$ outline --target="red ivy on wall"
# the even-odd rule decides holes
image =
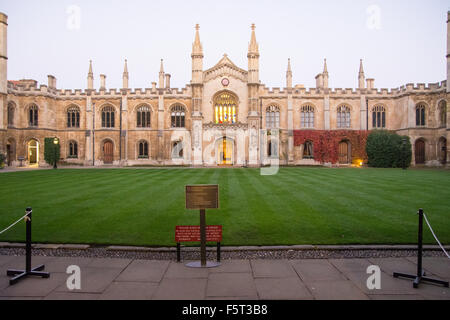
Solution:
[[[314,159],[319,162],[324,163],[331,163],[335,164],[339,162],[339,144],[343,141],[348,141],[351,146],[352,163],[359,159],[367,161],[366,144],[369,131],[339,130],[334,131],[326,130],[294,130],[294,146],[302,146],[307,141],[311,141],[313,144]]]

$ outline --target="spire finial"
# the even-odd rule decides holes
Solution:
[[[90,60],[89,67],[89,74],[92,74],[93,73],[92,64],[92,60]]]
[[[160,69],[160,73],[164,73],[163,59],[161,59]]]
[[[255,29],[256,28],[254,22],[251,27],[252,31],[251,36],[251,40],[249,46],[249,53],[259,53],[259,51],[258,44],[256,40]]]
[[[198,32],[200,28],[200,25],[198,24],[196,24],[195,28]]]
[[[327,64],[327,60],[328,59],[324,58],[324,69],[323,73],[328,73]]]
[[[256,23],[252,23],[251,27],[252,31],[254,31],[256,27],[255,24]]]
[[[363,63],[363,59],[360,59],[360,68],[359,73],[362,74],[364,73]]]
[[[124,73],[128,73],[127,60],[126,58],[125,60]]]

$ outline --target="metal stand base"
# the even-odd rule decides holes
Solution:
[[[407,274],[399,273],[394,272],[396,273],[393,274],[394,278],[398,278],[400,277],[414,280],[413,285],[413,287],[417,289],[422,281],[441,285],[448,288],[449,286],[449,282],[430,278],[425,277],[425,273],[423,271],[421,276]]]
[[[38,272],[45,269],[45,265],[41,265],[37,267],[28,272],[24,270],[8,270],[7,272],[7,276],[12,277],[10,276],[15,276],[14,278],[10,279],[10,285],[13,285],[17,283],[21,280],[29,276],[36,276],[44,278],[49,278],[51,274],[43,272]]]
[[[205,266],[202,266],[201,262],[199,261],[195,262],[187,263],[186,266],[190,268],[212,268],[219,267],[221,264],[217,262],[210,262],[208,261]]]

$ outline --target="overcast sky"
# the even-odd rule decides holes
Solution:
[[[93,60],[95,87],[99,88],[99,74],[107,74],[107,88],[121,88],[124,59],[128,59],[131,88],[147,88],[158,79],[160,59],[164,59],[165,72],[172,74],[172,87],[182,88],[191,81],[191,53],[196,23],[200,24],[200,34],[204,52],[204,69],[213,67],[225,52],[236,65],[247,70],[247,53],[252,23],[256,23],[256,34],[260,49],[260,76],[262,83],[270,87],[285,87],[285,77],[288,57],[292,60],[294,84],[303,84],[307,87],[315,87],[315,77],[323,68],[323,59],[327,57],[331,88],[356,88],[360,58],[364,59],[366,77],[375,78],[375,87],[392,88],[409,83],[438,83],[446,78],[446,20],[450,2],[442,0],[415,1],[407,0],[384,1],[347,0],[343,1],[257,0],[174,0],[170,1],[156,0],[93,0],[89,1],[79,0],[0,0],[0,10],[8,15],[8,80],[33,79],[46,84],[48,74],[56,75],[59,88],[85,88],[89,59]]]

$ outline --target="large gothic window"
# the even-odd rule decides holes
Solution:
[[[8,126],[13,126],[14,124],[14,118],[15,108],[13,103],[9,103],[8,106],[8,115],[7,113],[8,121]]]
[[[416,106],[416,126],[425,126],[426,124],[426,117],[425,113],[426,109],[425,105],[421,103]]]
[[[72,107],[70,107],[67,112],[67,127],[70,128],[79,128],[80,126],[80,111],[78,107],[74,106]]]
[[[351,127],[351,115],[350,108],[347,106],[343,105],[343,106],[338,107],[337,112],[337,126],[338,128],[347,129]]]
[[[306,105],[301,108],[301,128],[314,128],[314,107],[311,105]]]
[[[107,106],[102,109],[102,127],[105,128],[114,128],[115,126],[115,112],[114,107],[110,106]]]
[[[32,105],[29,109],[29,126],[33,127],[37,127],[38,125],[38,108],[36,105]]]
[[[180,105],[176,105],[171,108],[171,127],[174,128],[185,128],[185,120],[186,112],[184,107]]]
[[[232,94],[228,92],[223,92],[216,97],[214,101],[215,114],[215,124],[233,124],[237,122],[237,98]]]
[[[314,158],[313,149],[313,143],[310,141],[306,141],[304,145],[303,155],[303,159],[312,159]]]
[[[386,111],[384,107],[382,106],[375,106],[372,110],[372,127],[375,128],[380,128],[378,129],[386,128]]]
[[[440,126],[442,127],[446,127],[447,123],[447,104],[445,100],[443,100],[439,102],[439,110]]]
[[[280,126],[280,111],[279,107],[275,106],[269,106],[266,111],[266,128],[279,128]]]
[[[147,106],[142,106],[137,109],[137,127],[142,128],[149,128],[151,125],[151,115],[150,108]]]

